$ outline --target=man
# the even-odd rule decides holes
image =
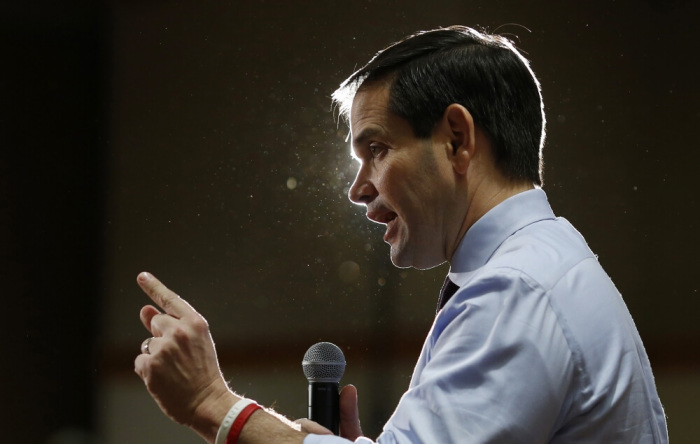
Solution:
[[[460,26],[416,34],[386,49],[347,80],[333,96],[351,125],[353,151],[361,166],[348,195],[353,202],[367,206],[367,218],[387,226],[384,239],[391,247],[391,260],[399,267],[431,268],[449,260],[450,271],[438,304],[438,312],[417,364],[410,386],[377,441],[381,443],[514,442],[619,442],[652,443],[667,442],[666,423],[644,348],[622,299],[579,233],[566,220],[554,217],[541,186],[541,151],[544,140],[544,115],[539,85],[527,62],[507,40]],[[220,372],[206,321],[153,277],[143,272],[137,282],[166,313],[147,305],[140,314],[144,325],[155,337],[146,341],[134,367],[163,411],[176,421],[190,426],[208,441],[213,443],[221,425],[227,431],[228,411],[240,398],[229,390]],[[302,419],[301,431],[275,413],[257,410],[234,425],[240,443],[332,443],[348,441],[328,434],[321,426]],[[341,392],[341,436],[368,444],[359,427],[356,392],[350,385]]]

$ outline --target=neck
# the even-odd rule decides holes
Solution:
[[[471,191],[467,193],[467,210],[461,226],[447,256],[449,262],[453,255],[462,239],[471,226],[490,210],[509,198],[525,191],[534,189],[534,184],[527,182],[516,182],[505,180],[501,181],[487,181],[476,183]]]

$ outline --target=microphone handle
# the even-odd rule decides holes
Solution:
[[[339,435],[339,386],[338,382],[309,382],[309,398],[308,411],[309,419],[314,421],[332,431],[335,435]]]

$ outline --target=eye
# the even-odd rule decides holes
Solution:
[[[375,143],[373,143],[369,145],[369,150],[373,158],[376,158],[380,156],[386,149],[383,145]]]

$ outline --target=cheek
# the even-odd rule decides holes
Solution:
[[[396,208],[393,209],[404,216],[421,210],[432,189],[430,177],[425,175],[420,168],[400,162],[396,162],[377,172],[376,181],[377,188],[386,201]]]
[[[375,185],[381,196],[389,202],[394,205],[398,204],[404,200],[404,196],[408,190],[410,184],[406,179],[406,174],[399,165],[394,163],[390,164],[385,164],[376,170],[375,177]]]

